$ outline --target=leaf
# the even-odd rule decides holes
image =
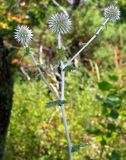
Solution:
[[[74,144],[73,146],[72,144],[72,148],[71,152],[79,152],[81,147],[85,147],[91,145],[89,144]]]
[[[104,99],[100,96],[96,94],[96,99],[101,102],[104,102]]]
[[[101,145],[106,145],[106,141],[103,137],[101,141],[100,140]]]
[[[113,150],[110,156],[108,156],[108,160],[120,160],[121,156],[119,152],[118,154],[118,152],[114,150],[114,152]]]
[[[115,82],[118,81],[118,77],[115,75],[109,75],[110,80]]]
[[[112,109],[110,113],[110,117],[114,119],[117,119],[119,115],[119,113],[114,109]]]
[[[63,104],[64,104],[68,103],[64,100],[55,100],[57,101],[53,101],[46,104],[46,107],[50,108],[48,107],[61,106]]]
[[[65,55],[65,53],[63,49],[61,48],[62,49],[58,49],[57,54],[57,60],[59,60],[59,61],[64,59]]]
[[[109,90],[113,88],[112,84],[110,84],[110,83],[106,81],[103,81],[98,83],[98,87],[103,91],[105,91]]]
[[[88,126],[86,130],[88,133],[89,134],[96,134],[97,135],[101,133],[100,129],[98,127],[94,126]]]
[[[112,123],[110,123],[107,125],[107,129],[112,131],[116,131],[116,125]]]
[[[93,160],[90,158],[91,157],[87,155],[83,158],[85,158],[85,160]]]
[[[38,73],[36,76],[37,79],[42,78],[43,74],[42,73]]]
[[[120,101],[119,97],[115,96],[110,96],[106,99],[109,101],[114,102],[119,102]]]
[[[45,66],[45,65],[40,63],[39,62],[36,66],[40,68],[46,67]]]
[[[69,72],[75,70],[77,70],[77,68],[71,65],[70,65],[64,68],[65,73],[66,72]]]
[[[31,50],[31,48],[27,47],[25,48],[26,52],[26,55],[29,55]]]

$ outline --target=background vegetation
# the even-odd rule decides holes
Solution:
[[[125,20],[126,0],[120,0],[115,4],[118,5],[121,11],[121,20],[115,24],[111,24],[109,23],[102,33],[73,64],[77,69],[74,71],[67,73],[66,82],[66,98],[69,103],[66,106],[67,116],[72,143],[76,144],[87,143],[91,145],[79,148],[75,148],[74,157],[75,160],[126,160],[126,103],[126,46],[125,47],[126,39],[126,25]],[[60,109],[59,107],[53,108],[46,108],[45,105],[51,100],[51,96],[44,85],[36,75],[35,69],[27,54],[22,58],[23,54],[22,47],[13,40],[13,33],[17,24],[27,24],[34,30],[34,37],[32,46],[35,50],[36,56],[39,60],[39,51],[42,46],[43,50],[42,54],[44,63],[50,67],[46,69],[46,73],[52,84],[60,82],[60,80],[57,76],[55,81],[50,75],[50,68],[56,64],[57,37],[52,33],[50,31],[47,25],[48,20],[53,13],[60,11],[59,7],[55,6],[54,1],[47,0],[33,1],[17,1],[13,0],[5,1],[0,0],[1,1],[0,10],[0,34],[4,39],[5,46],[9,49],[14,49],[10,53],[12,57],[11,65],[13,69],[14,88],[13,105],[6,143],[5,154],[5,160],[68,160],[68,153],[66,149],[67,144],[62,121]],[[71,32],[63,37],[66,53],[66,57],[69,58],[91,37],[103,20],[103,10],[109,3],[109,1],[102,0],[100,1],[92,0],[82,3],[75,9],[72,8],[72,4],[62,0],[59,0],[60,5],[67,9],[71,16],[72,22],[72,27]],[[30,76],[31,80],[29,82],[21,70],[21,66]]]

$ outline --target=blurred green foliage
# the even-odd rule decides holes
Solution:
[[[72,142],[77,145],[80,144],[90,144],[89,146],[85,146],[80,148],[79,152],[74,152],[74,157],[76,160],[83,159],[104,159],[102,160],[110,159],[108,160],[114,159],[115,155],[117,160],[125,160],[126,156],[125,144],[126,120],[125,116],[126,94],[126,88],[119,87],[117,84],[118,77],[114,76],[110,76],[109,81],[102,81],[98,83],[99,84],[92,87],[93,83],[88,84],[84,84],[83,80],[87,79],[82,76],[82,72],[76,71],[78,72],[69,73],[66,80],[67,84],[66,96],[69,103],[66,105],[69,128],[71,136]],[[46,108],[46,105],[50,100],[47,95],[46,89],[44,85],[39,82],[21,82],[16,79],[14,90],[14,101],[12,113],[11,121],[9,129],[7,142],[6,149],[6,155],[5,159],[11,160],[14,159],[20,160],[25,159],[37,160],[60,159],[58,160],[68,159],[68,153],[66,149],[67,145],[65,136],[64,127],[62,123],[62,118],[61,114],[60,107],[54,108]],[[82,77],[82,82],[80,82],[80,77]],[[74,151],[78,150],[76,147]]]
[[[77,60],[77,68],[71,72],[67,72],[65,97],[68,102],[66,106],[68,123],[72,142],[75,146],[74,151],[78,150],[78,145],[81,144],[92,144],[91,145],[79,148],[79,152],[74,152],[74,160],[92,160],[96,159],[105,160],[126,160],[126,117],[125,113],[126,109],[126,87],[125,89],[126,83],[126,54],[125,56],[126,48],[125,44],[126,42],[126,25],[125,21],[126,7],[126,0],[119,0],[117,4],[121,10],[121,20],[115,24],[111,24],[109,23],[102,33],[85,51]],[[6,148],[5,160],[68,160],[68,153],[66,149],[67,145],[61,116],[60,107],[55,107],[45,108],[46,104],[51,101],[47,91],[45,85],[38,80],[26,81],[17,71],[14,76],[15,82],[12,114],[8,134]],[[1,0],[0,29],[0,35],[4,37],[5,44],[10,48],[10,44],[14,47],[21,47],[12,39],[14,28],[19,24],[27,24],[33,29],[34,33],[32,48],[36,48],[35,52],[37,58],[39,49],[38,45],[43,44],[43,56],[47,64],[48,58],[50,63],[55,63],[57,47],[57,38],[54,33],[50,32],[47,26],[47,21],[52,14],[60,10],[50,0],[30,1],[20,1],[18,2],[14,0],[3,1]],[[95,32],[103,20],[103,9],[110,3],[104,0],[98,1],[95,0],[87,2],[85,5],[81,5],[73,12],[70,5],[67,1],[59,0],[58,2],[67,9],[67,11],[71,13],[72,24],[73,23],[71,32],[63,38],[66,48],[66,54],[68,58],[74,54]],[[18,53],[14,58],[22,57],[22,48],[18,48]],[[30,63],[27,54],[23,62]]]

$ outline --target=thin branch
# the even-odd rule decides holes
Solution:
[[[98,81],[100,81],[100,75],[99,68],[97,64],[98,63],[93,64],[95,65],[95,68]]]
[[[31,80],[30,76],[28,74],[25,70],[24,67],[21,66],[20,69],[27,79],[29,82]]]
[[[88,46],[100,33],[103,29],[106,24],[109,20],[109,18],[105,19],[105,20],[100,27],[93,36],[81,49],[69,60],[68,61],[65,65],[64,67],[66,67],[71,64],[71,63],[75,58],[79,56],[79,55],[84,49],[88,47]]]
[[[50,85],[44,75],[39,67],[37,67],[38,72],[40,73],[44,82],[47,86],[50,91],[55,95],[53,96],[59,97],[59,95],[57,95],[57,94]],[[35,58],[32,52],[30,52],[31,57],[34,64],[37,66],[37,63]]]
[[[59,3],[54,0],[51,1],[54,3],[58,8],[59,6],[59,8],[63,13],[64,11],[64,14],[68,15],[68,13],[65,9],[65,8],[60,5]]]

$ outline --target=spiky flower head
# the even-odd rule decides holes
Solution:
[[[16,30],[15,33],[14,37],[17,41],[22,43],[22,45],[27,47],[33,36],[32,31],[33,30],[30,30],[28,26],[24,25],[18,25],[16,29],[14,30]]]
[[[48,22],[50,28],[53,32],[58,33],[65,34],[65,33],[69,32],[69,31],[71,27],[71,19],[70,21],[69,16],[63,13],[55,13],[57,14],[53,14]]]
[[[106,8],[105,7],[104,14],[105,18],[109,18],[109,21],[112,22],[116,22],[120,17],[120,9],[119,11],[118,7],[116,7],[112,5],[110,6]]]

